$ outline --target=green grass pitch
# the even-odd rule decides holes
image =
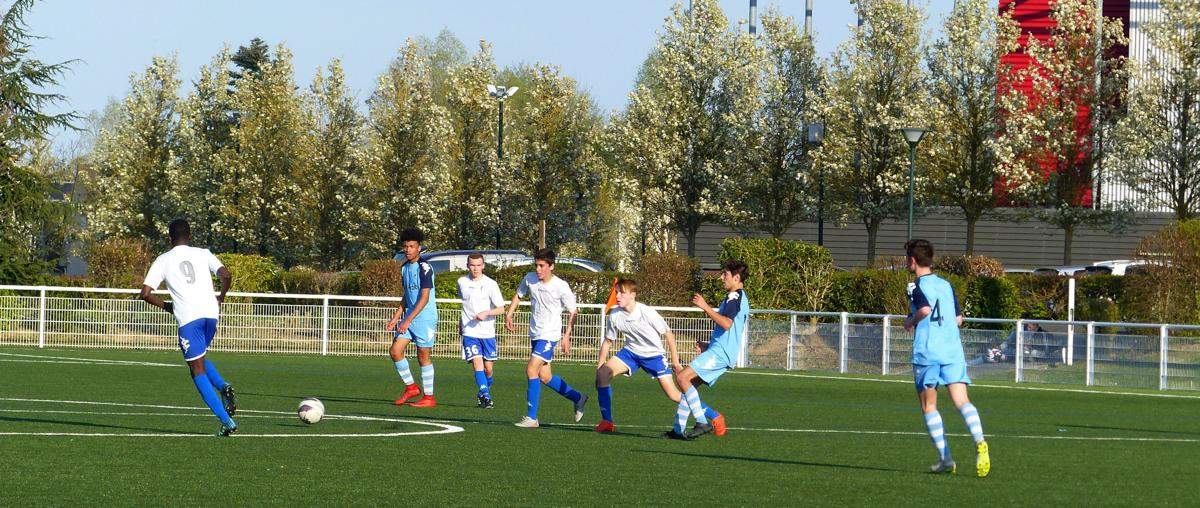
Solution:
[[[988,479],[974,478],[974,448],[960,417],[944,397],[941,409],[960,474],[953,477],[924,474],[934,459],[911,385],[902,378],[861,378],[747,370],[730,373],[700,395],[725,415],[732,430],[725,436],[682,442],[661,439],[675,408],[644,373],[614,381],[616,435],[598,435],[590,429],[599,419],[590,365],[557,363],[554,371],[592,397],[582,424],[571,424],[570,404],[549,389],[543,390],[541,430],[513,428],[525,409],[523,363],[498,363],[493,411],[476,408],[470,369],[460,361],[437,360],[437,409],[418,409],[391,405],[402,386],[387,358],[297,356],[219,353],[209,355],[239,392],[239,434],[229,439],[209,436],[219,425],[202,405],[177,352],[0,348],[0,498],[8,505],[322,504],[413,505],[920,505],[979,506],[997,504],[1080,505],[1182,505],[1196,502],[1196,472],[1200,470],[1200,396],[1187,392],[1098,393],[1059,388],[989,383],[971,389],[992,449],[993,469]],[[316,425],[304,426],[293,414],[300,398],[321,397],[330,416]]]

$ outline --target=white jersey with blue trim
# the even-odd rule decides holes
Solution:
[[[956,317],[962,312],[950,283],[932,273],[920,277],[908,285],[908,293],[910,304],[910,315],[914,315],[921,309],[927,307],[931,309],[931,313],[917,323],[914,330],[912,363],[918,365],[950,364],[965,362],[965,358]]]
[[[156,289],[165,281],[172,298],[173,312],[180,326],[201,318],[217,319],[219,315],[219,308],[210,274],[214,274],[224,265],[209,250],[185,245],[178,245],[157,257],[150,267],[144,280],[144,285]]]
[[[662,340],[662,336],[669,331],[669,327],[659,313],[654,309],[640,303],[635,303],[633,311],[627,311],[621,307],[615,307],[610,313],[604,339],[615,342],[619,335],[625,337],[624,348],[636,355],[642,357],[653,357],[665,355]]]
[[[462,309],[460,319],[463,336],[481,339],[496,338],[496,316],[490,316],[482,321],[475,319],[478,314],[503,306],[505,302],[497,283],[486,275],[481,275],[478,279],[473,279],[468,275],[461,276],[457,282],[460,297],[462,301]]]
[[[529,297],[531,303],[530,330],[530,340],[542,340],[553,342],[561,341],[563,330],[562,315],[564,308],[569,312],[576,312],[576,297],[566,282],[553,275],[549,281],[541,281],[533,271],[523,278],[517,289],[517,294],[519,298]]]

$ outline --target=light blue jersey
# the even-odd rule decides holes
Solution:
[[[732,320],[731,327],[727,330],[718,325],[714,325],[711,341],[708,350],[716,352],[718,356],[722,357],[730,367],[740,366],[743,348],[747,337],[750,304],[744,290],[730,291],[727,297],[718,307],[718,313]]]
[[[423,289],[429,289],[429,296],[426,304],[419,314],[412,320],[412,324],[429,325],[436,325],[438,317],[434,284],[434,273],[429,263],[406,261],[402,267],[402,281],[404,288],[404,304],[405,312],[404,316],[406,320],[419,300]]]
[[[928,274],[918,278],[907,287],[910,304],[910,316],[925,307],[930,308],[931,313],[916,324],[913,341],[912,364],[917,365],[946,365],[965,362],[964,354],[956,317],[962,313],[951,284],[945,280],[933,274]]]

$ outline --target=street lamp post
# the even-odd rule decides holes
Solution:
[[[908,206],[907,229],[907,240],[912,240],[912,235],[914,199],[915,159],[916,147],[926,133],[928,129],[916,127],[900,128],[909,146],[909,153],[910,167],[908,183],[908,192],[907,201]]]
[[[487,89],[489,96],[497,100],[499,104],[498,121],[497,163],[498,166],[503,160],[504,116],[504,111],[505,101],[513,96],[518,91],[518,87],[507,87],[488,84]],[[499,249],[501,245],[501,228],[497,222],[496,231],[495,248]]]
[[[817,242],[818,246],[823,246],[823,216],[825,195],[824,182],[824,174],[822,166],[818,166],[818,188],[819,186],[817,218],[818,230],[818,237]],[[823,142],[825,134],[825,125],[822,123],[813,123],[808,125],[807,132],[807,140],[810,146],[815,146],[819,147]]]

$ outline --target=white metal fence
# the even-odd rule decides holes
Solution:
[[[1056,321],[1021,321],[967,318],[970,325],[961,332],[972,379],[1098,386],[1200,390],[1200,326]],[[386,355],[392,335],[383,329],[399,299],[384,297],[231,293],[223,307],[214,351],[340,355]],[[37,347],[177,349],[176,324],[172,316],[136,299],[137,290],[20,286],[0,286],[0,345]],[[902,328],[903,316],[778,310],[752,310],[745,356],[746,366],[767,369],[823,371],[910,377],[912,335]],[[555,360],[595,362],[605,321],[601,305],[583,304],[575,321],[571,356],[558,355]],[[693,343],[710,335],[713,323],[695,308],[657,307],[677,337],[683,362],[694,357]],[[457,325],[460,312],[457,299],[439,299],[438,343],[433,352],[438,357],[460,357]],[[517,331],[510,333],[499,327],[498,348],[502,359],[523,360],[529,356],[528,311],[516,313]]]

